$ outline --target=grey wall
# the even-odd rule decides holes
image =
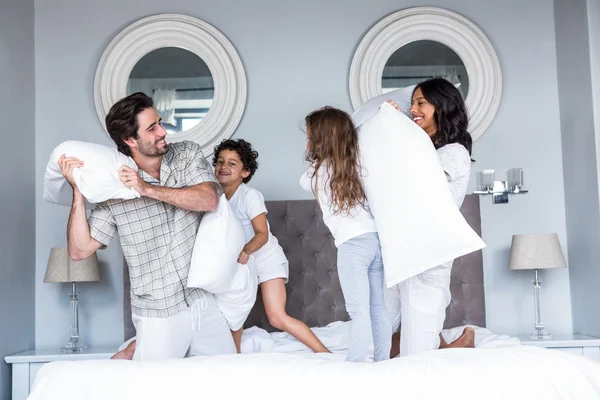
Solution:
[[[11,367],[4,362],[4,356],[33,348],[35,335],[34,326],[35,310],[34,306],[35,290],[34,280],[35,268],[35,199],[34,170],[35,160],[32,156],[34,144],[34,0],[5,0],[0,2],[0,120],[2,124],[2,135],[3,151],[0,160],[0,189],[0,293],[0,399],[9,399],[11,387]]]
[[[600,154],[600,0],[587,0],[587,24],[589,32],[590,65],[593,103],[593,109],[596,144],[596,155]],[[600,172],[600,162],[598,162],[598,169]]]
[[[461,13],[483,29],[497,50],[504,73],[503,100],[498,114],[489,129],[474,145],[475,171],[494,167],[501,175],[510,168],[523,167],[530,194],[512,197],[508,205],[492,205],[489,197],[482,198],[483,238],[488,243],[484,256],[488,325],[493,331],[516,334],[529,332],[533,324],[533,291],[530,274],[509,271],[507,266],[512,233],[557,232],[564,246],[566,239],[553,6],[551,0],[530,0],[524,8],[521,0],[440,0],[424,3],[413,0],[341,0],[289,2],[270,0],[242,1],[174,0],[170,2],[155,0],[121,2],[109,0],[103,2],[64,0],[59,3],[37,0],[36,5],[36,174],[37,248],[36,281],[41,282],[50,246],[64,246],[68,208],[46,204],[41,198],[44,167],[53,148],[64,140],[77,139],[105,144],[110,143],[95,115],[92,97],[92,84],[97,63],[106,45],[124,27],[142,17],[164,12],[183,13],[198,17],[215,26],[231,40],[241,56],[248,77],[248,100],[246,110],[236,135],[252,142],[260,153],[260,168],[252,182],[269,200],[310,198],[299,186],[298,180],[305,167],[303,160],[305,138],[299,129],[307,112],[327,104],[351,111],[348,89],[348,73],[353,53],[367,30],[391,12],[418,5],[440,6]],[[117,344],[122,336],[121,251],[115,241],[99,257],[104,263],[102,284],[81,285],[82,339],[94,345]],[[58,346],[66,339],[68,322],[67,287],[38,283],[36,294],[36,337],[38,347]],[[544,321],[553,333],[571,333],[571,314],[568,270],[553,270],[544,275],[543,305]],[[64,129],[66,120],[72,128]]]
[[[600,217],[596,137],[594,125],[594,108],[598,108],[600,104],[594,104],[591,85],[590,42],[588,25],[586,0],[572,0],[568,2],[556,0],[555,6],[557,58],[564,168],[566,214],[569,245],[569,267],[571,283],[573,326],[576,333],[600,335],[600,323],[597,307],[600,296],[598,292],[600,277],[597,261],[600,257]]]
[[[600,176],[600,62],[600,0],[587,0],[587,6],[590,56],[591,86],[592,91],[594,124],[596,147],[596,157],[598,176]],[[600,266],[597,262],[598,258],[593,258],[585,264],[587,267],[583,273],[586,276],[585,281],[587,285],[585,294],[587,297],[583,299],[579,295],[573,306],[573,311],[578,315],[574,322],[574,330],[586,334],[594,336],[600,336],[600,311],[594,305],[600,304],[600,293],[597,291],[600,286]],[[579,290],[579,286],[572,285],[572,293]],[[598,242],[590,244],[597,247]],[[596,226],[596,231],[600,230],[600,226]],[[597,237],[600,235],[596,232]]]

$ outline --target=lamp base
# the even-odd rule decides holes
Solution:
[[[89,349],[89,346],[85,345],[81,342],[78,340],[74,341],[71,341],[61,348],[61,352],[64,353],[70,353],[83,352]]]
[[[550,340],[554,337],[553,336],[552,334],[547,333],[543,327],[537,327],[530,333],[529,338],[532,340]]]
[[[534,329],[529,336],[531,340],[548,340],[552,339],[552,335],[548,334],[545,330],[544,325],[541,320],[540,302],[539,295],[542,282],[539,279],[538,273],[538,269],[535,269],[535,280],[533,281],[534,287],[534,302],[535,318]]]
[[[79,336],[78,302],[78,298],[76,290],[76,283],[72,281],[72,293],[69,295],[70,299],[70,336],[69,341],[64,347],[60,348],[63,353],[69,353],[82,352],[88,349],[89,347],[85,345],[80,341]]]

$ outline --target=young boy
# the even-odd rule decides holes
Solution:
[[[247,242],[238,258],[238,262],[246,264],[251,254],[256,264],[258,279],[267,316],[272,326],[288,333],[316,352],[329,352],[306,324],[288,315],[285,310],[286,302],[285,284],[288,280],[289,272],[288,261],[276,238],[271,234],[266,215],[267,211],[262,194],[257,190],[247,185],[258,168],[258,152],[252,149],[251,144],[242,139],[226,139],[214,149],[213,163],[216,177],[222,187],[231,207],[243,226]],[[233,333],[236,344],[241,339],[242,329]]]

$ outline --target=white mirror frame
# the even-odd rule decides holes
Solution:
[[[246,103],[247,87],[245,72],[240,58],[230,41],[214,27],[203,21],[189,16],[177,14],[162,14],[144,18],[132,24],[119,33],[108,45],[101,58],[97,68],[94,83],[94,101],[100,123],[105,129],[105,117],[112,105],[127,94],[127,85],[130,74],[137,62],[145,55],[154,50],[165,47],[178,47],[194,53],[204,61],[210,70],[214,84],[214,95],[213,102],[205,118],[194,127],[186,131],[170,135],[168,141],[175,142],[190,140],[201,145],[205,155],[212,154],[214,147],[222,140],[232,136],[242,117]]]
[[[406,44],[420,40],[430,40],[444,44],[456,52],[465,65],[469,80],[469,91],[465,100],[469,115],[469,131],[474,141],[482,135],[495,117],[501,100],[502,88],[502,78],[500,64],[494,48],[483,32],[472,22],[460,15],[444,9],[432,7],[416,7],[393,13],[381,20],[367,33],[358,46],[352,61],[349,77],[349,88],[352,105],[356,109],[370,99],[382,94],[382,78],[385,65],[394,52]]]

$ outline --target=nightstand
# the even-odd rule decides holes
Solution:
[[[600,338],[581,335],[556,335],[550,340],[532,340],[527,337],[519,337],[523,345],[536,346],[554,349],[584,356],[588,358],[600,361]]]
[[[116,352],[117,346],[110,348],[91,348],[83,352],[71,353],[62,353],[60,349],[44,350],[31,350],[4,357],[7,364],[12,364],[12,400],[26,400],[29,394],[37,373],[42,366],[46,363],[54,361],[79,360],[110,359]]]

